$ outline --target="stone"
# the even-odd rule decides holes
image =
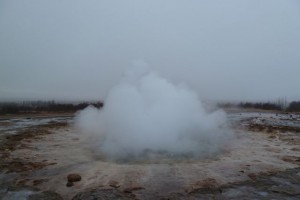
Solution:
[[[123,192],[128,193],[132,193],[134,191],[145,189],[143,187],[139,186],[131,186],[133,187],[128,187],[123,190]]]
[[[66,186],[69,187],[71,187],[75,184],[72,182],[67,182]]]
[[[114,188],[119,188],[120,186],[120,185],[117,181],[113,181],[113,180],[109,182],[109,186],[113,187]]]
[[[70,174],[67,176],[68,182],[77,182],[81,180],[81,176],[79,174],[73,173],[75,174]]]

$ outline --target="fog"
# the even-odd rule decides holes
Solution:
[[[71,100],[92,100],[105,99],[109,90],[119,82],[134,60],[142,60],[150,65],[152,69],[168,79],[173,85],[185,81],[203,100],[275,100],[279,97],[285,97],[289,100],[300,100],[300,95],[296,88],[300,83],[300,58],[299,54],[300,44],[300,3],[296,0],[226,0],[181,1],[173,0],[160,1],[156,0],[106,1],[95,0],[83,1],[77,0],[51,1],[29,0],[0,0],[0,99],[48,99]]]
[[[229,141],[233,138],[227,129],[226,116],[224,112],[220,110],[209,113],[205,110],[197,94],[184,83],[177,85],[173,84],[143,64],[143,67],[139,65],[127,72],[120,83],[110,90],[106,99],[104,107],[100,109],[89,107],[78,113],[75,119],[75,125],[80,129],[81,133],[87,135],[90,149],[95,155],[100,154],[111,160],[146,159],[155,159],[158,155],[162,155],[175,158],[200,158],[214,156],[229,147]]]

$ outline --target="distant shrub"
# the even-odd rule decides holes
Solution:
[[[237,104],[232,103],[228,102],[224,102],[226,103],[219,103],[216,105],[220,108],[226,109],[227,108],[233,108],[237,107]]]
[[[9,102],[0,103],[0,114],[17,114],[24,113],[45,112],[75,112],[83,109],[90,105],[93,105],[94,107],[101,108],[104,106],[103,102],[84,102],[76,104],[70,103],[57,103],[53,101],[25,101],[21,103]]]
[[[7,114],[5,113],[12,114],[17,114],[20,110],[20,108],[18,104],[14,103],[5,103],[5,104],[1,106],[0,113]]]
[[[254,103],[248,102],[241,102],[239,105],[240,108],[249,108],[247,109],[251,108],[254,109],[271,110],[281,110],[283,109],[281,105],[275,103],[265,102]]]
[[[293,112],[300,112],[300,101],[294,101],[290,103],[287,109],[288,111]]]

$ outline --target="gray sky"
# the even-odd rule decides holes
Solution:
[[[285,97],[289,100],[300,100],[300,0],[294,0],[180,0],[123,0],[117,1],[85,0],[0,0],[0,100],[20,98],[33,99],[57,99],[76,100],[103,99],[108,90],[119,81],[121,76],[132,64],[134,60],[143,60],[162,75],[175,82],[185,82],[197,91],[201,99],[222,100],[275,100],[279,97]]]

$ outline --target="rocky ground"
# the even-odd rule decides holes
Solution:
[[[198,160],[189,159],[173,160],[168,158],[122,163],[111,162],[104,159],[101,153],[91,151],[89,138],[79,132],[72,125],[72,118],[56,118],[52,116],[48,119],[31,123],[31,119],[8,119],[0,121],[0,199],[73,199],[77,200],[82,199],[300,199],[300,115],[281,113],[236,112],[228,114],[232,127],[235,136],[230,147],[224,152],[216,157]]]

